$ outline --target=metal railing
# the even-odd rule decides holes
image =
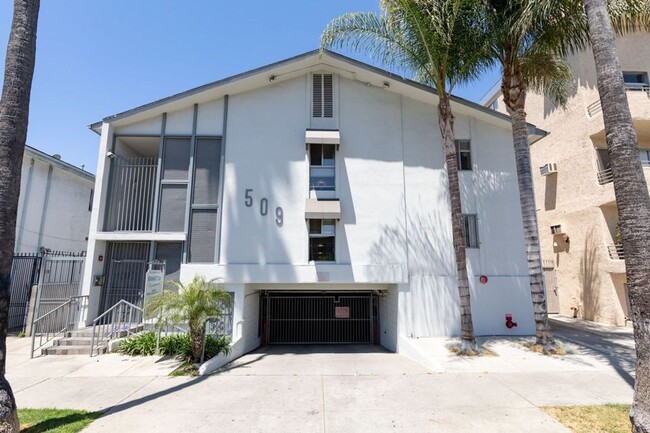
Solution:
[[[599,171],[597,175],[599,184],[604,185],[612,182],[613,180],[613,172],[611,167],[606,169]]]
[[[625,258],[624,254],[623,245],[621,244],[615,244],[611,245],[607,245],[607,248],[610,259],[615,260],[624,260]]]
[[[153,214],[155,190],[158,163],[157,158],[149,157],[138,157],[126,158],[118,156],[114,161],[112,168],[111,184],[109,189],[108,208],[105,231],[151,231],[153,227]]]
[[[143,330],[143,309],[125,300],[120,300],[118,303],[96,318],[93,322],[90,357],[92,357],[95,352],[112,339],[125,337],[134,334]]]
[[[89,295],[71,297],[68,301],[39,317],[34,320],[32,326],[32,334],[30,358],[33,358],[35,351],[39,350],[49,343],[55,338],[69,331],[76,329],[83,320],[87,311]]]
[[[625,87],[627,91],[641,91],[645,92],[648,96],[650,99],[650,85],[645,83],[625,83]]]

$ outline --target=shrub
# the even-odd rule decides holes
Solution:
[[[147,331],[125,339],[121,341],[118,347],[118,352],[126,355],[135,356],[141,355],[145,356],[154,355],[156,351],[156,333],[152,331]],[[173,356],[177,356],[187,360],[192,358],[192,348],[189,333],[185,333],[163,336],[160,337],[160,353],[166,355]],[[217,338],[208,335],[206,339],[205,348],[205,361],[220,354],[228,354],[230,351],[230,338],[225,336]]]

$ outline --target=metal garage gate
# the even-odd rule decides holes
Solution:
[[[261,312],[266,344],[320,344],[343,343],[375,343],[378,308],[378,298],[372,293],[329,294],[289,293],[268,292],[261,297]]]

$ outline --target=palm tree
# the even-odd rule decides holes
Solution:
[[[607,6],[604,0],[583,0],[588,21],[597,76],[597,83],[603,114],[608,152],[611,160],[614,186],[625,256],[626,274],[633,320],[637,359],[634,400],[630,415],[634,433],[650,433],[650,327],[650,274],[647,269],[650,258],[650,196],[638,153],[638,140],[629,109],[621,68],[616,52],[614,33],[608,14]]]
[[[6,367],[6,342],[10,296],[9,287],[15,240],[16,219],[20,187],[21,169],[27,133],[31,87],[35,62],[36,38],[40,0],[15,0],[13,17],[6,55],[3,89],[0,104],[0,432],[19,432],[15,400],[11,387],[5,377]]]
[[[452,221],[452,236],[455,255],[460,301],[461,329],[461,354],[476,346],[472,320],[469,285],[466,262],[464,226],[459,185],[457,152],[455,147],[454,120],[451,104],[451,93],[456,85],[477,77],[488,64],[486,54],[485,33],[481,27],[482,22],[478,2],[471,0],[381,0],[381,14],[369,13],[349,13],[335,19],[326,27],[321,38],[322,48],[345,47],[368,53],[388,67],[396,67],[412,74],[415,79],[436,89],[438,96],[438,125],[441,132],[447,171]]]
[[[565,58],[571,52],[585,48],[589,41],[589,31],[581,0],[485,0],[493,55],[502,66],[501,87],[504,104],[511,117],[522,215],[524,227],[529,277],[536,327],[536,343],[542,346],[545,352],[554,349],[554,340],[549,326],[543,276],[527,127],[525,105],[527,92],[531,90],[545,94],[560,107],[565,105],[572,91],[573,77]],[[622,31],[631,30],[643,16],[641,4],[646,0],[625,0],[621,2],[612,2],[616,27]]]
[[[157,326],[162,329],[169,324],[175,325],[188,324],[192,351],[192,359],[195,363],[200,361],[203,349],[203,331],[206,321],[211,318],[220,318],[224,316],[224,311],[232,306],[232,296],[217,284],[215,280],[206,280],[204,276],[196,275],[191,283],[186,285],[176,282],[168,282],[178,290],[165,290],[149,299],[145,306],[145,313],[150,316],[156,314],[158,318]]]

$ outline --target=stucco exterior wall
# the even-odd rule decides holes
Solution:
[[[90,208],[91,191],[94,187],[94,181],[91,174],[82,176],[53,165],[26,151],[22,164],[21,191],[18,208],[15,252],[20,253],[33,253],[38,251],[41,247],[57,251],[79,252],[86,251],[88,233],[91,215]],[[48,176],[51,166],[53,172]],[[48,190],[48,177],[50,185]]]
[[[196,273],[221,280],[236,292],[236,308],[248,309],[255,290],[370,290],[383,292],[380,338],[389,349],[397,348],[397,334],[416,337],[457,335],[459,331],[459,310],[446,173],[435,106],[385,88],[338,75],[335,88],[341,144],[336,154],[336,197],[340,200],[341,215],[336,228],[336,263],[309,263],[309,228],[305,217],[305,201],[309,196],[309,163],[304,131],[310,126],[310,73],[294,77],[276,80],[260,88],[228,95],[224,182],[219,262],[214,264],[182,264],[181,281],[189,281]],[[464,212],[479,214],[480,248],[467,250],[471,286],[475,329],[478,335],[497,334],[521,335],[534,333],[531,301],[528,285],[511,134],[506,124],[500,127],[459,112],[456,117],[457,139],[471,139],[473,170],[460,174]],[[216,125],[224,108],[217,100],[198,103],[199,125],[214,134],[223,133]],[[192,130],[192,110],[188,107],[167,114],[168,133],[189,134]],[[251,311],[240,311],[246,333],[253,332]],[[509,331],[504,325],[504,314],[511,313],[520,326]],[[101,235],[99,216],[91,232],[91,241]],[[155,130],[156,121],[143,121],[143,131]],[[102,144],[110,143],[111,128],[104,128]],[[268,200],[268,215],[263,215],[260,208],[262,197]],[[281,207],[284,217],[280,225],[275,218],[276,207]],[[138,134],[137,124],[128,124],[129,133]],[[252,207],[245,204],[246,191],[253,197]],[[95,260],[91,273],[101,272],[101,265]],[[479,284],[479,275],[488,275],[488,284]],[[129,234],[111,239],[134,239]]]
[[[620,325],[629,324],[624,284],[624,261],[611,259],[606,247],[615,243],[616,208],[613,184],[600,185],[598,181],[599,166],[595,147],[606,148],[602,115],[597,87],[593,54],[588,50],[571,57],[569,61],[575,77],[575,90],[565,109],[556,106],[544,95],[529,93],[526,103],[528,120],[551,134],[531,146],[532,163],[543,259],[552,260],[555,266],[561,314],[573,315],[573,308],[578,308],[578,316],[591,320]],[[617,50],[623,71],[650,72],[650,47],[647,33],[639,33],[617,38]],[[650,149],[650,98],[644,91],[627,91],[628,100],[639,138],[639,147]],[[542,177],[538,168],[548,163],[557,163],[558,174]],[[561,236],[552,236],[550,228],[554,225],[561,225],[563,231],[570,239],[566,243]],[[645,167],[646,179],[650,176],[650,168]],[[504,110],[501,102],[499,109]]]

